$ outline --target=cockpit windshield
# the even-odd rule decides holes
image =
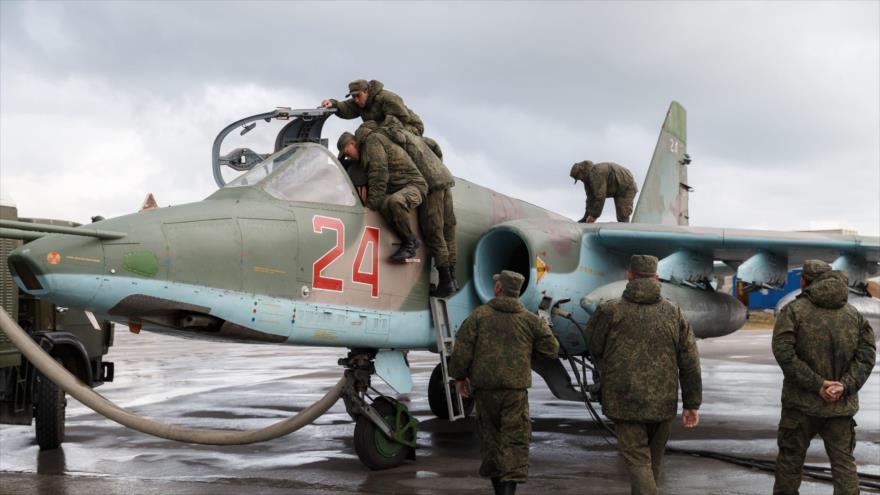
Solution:
[[[348,177],[336,160],[325,147],[312,143],[298,143],[290,146],[267,158],[225,186],[226,188],[257,185],[276,198],[289,201],[321,203],[350,206],[358,205],[358,200],[354,193]]]

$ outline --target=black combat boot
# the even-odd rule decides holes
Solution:
[[[496,477],[491,478],[491,480],[494,492],[496,495],[500,493],[500,478]]]
[[[444,298],[453,294],[455,290],[450,272],[450,267],[437,267],[438,273],[438,284],[434,291],[430,294],[434,297],[439,297]]]
[[[399,248],[395,253],[391,255],[390,260],[394,262],[401,263],[410,258],[414,257],[417,249],[421,244],[417,238],[413,236],[409,237],[409,238],[402,240]]]
[[[515,481],[500,481],[499,484],[500,490],[495,492],[501,495],[515,495],[517,484]]]

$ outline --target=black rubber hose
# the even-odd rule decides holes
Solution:
[[[94,411],[126,427],[161,438],[183,442],[210,445],[241,445],[265,441],[289,434],[311,423],[329,409],[340,397],[345,378],[341,379],[320,399],[294,416],[260,429],[248,430],[227,430],[190,428],[158,422],[135,414],[116,405],[81,382],[36,344],[29,335],[0,307],[0,327],[14,344],[37,369],[66,392]]]

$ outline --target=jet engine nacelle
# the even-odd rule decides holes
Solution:
[[[577,290],[584,277],[578,277],[577,270],[580,260],[580,249],[583,232],[573,222],[545,218],[537,219],[530,218],[512,221],[497,225],[484,234],[478,242],[474,253],[474,280],[477,296],[484,303],[494,297],[492,275],[507,270],[518,272],[525,277],[520,299],[528,308],[535,310],[545,295],[557,299],[586,292]]]
[[[682,309],[690,323],[696,337],[701,338],[707,338],[718,337],[729,334],[741,328],[747,320],[747,308],[738,300],[729,294],[668,283],[661,281],[661,292],[662,296],[674,302]],[[581,307],[591,315],[600,303],[613,299],[621,297],[627,283],[625,280],[611,283],[600,287],[581,298]]]

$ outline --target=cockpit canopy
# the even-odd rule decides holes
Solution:
[[[308,202],[349,206],[360,204],[347,174],[337,160],[324,146],[313,143],[296,143],[286,147],[257,164],[251,169],[227,184],[226,188],[253,186],[259,187],[274,197],[285,201]]]

